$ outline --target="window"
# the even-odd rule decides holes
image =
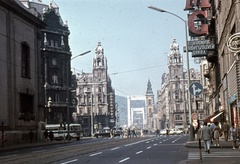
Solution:
[[[34,99],[32,95],[31,95],[20,93],[20,113],[24,113],[24,114],[28,113],[29,114],[33,114],[34,104]]]
[[[54,99],[55,102],[59,102],[59,94],[55,94]]]
[[[152,109],[150,107],[149,110],[149,114],[152,113]]]
[[[175,115],[175,120],[182,120],[182,119],[181,115]]]
[[[50,47],[54,47],[54,41],[52,39],[51,42]]]
[[[30,49],[27,43],[25,43],[25,42],[21,44],[21,57],[22,57],[21,61],[21,65],[22,77],[30,78]]]
[[[151,105],[151,99],[148,100],[148,105]]]
[[[54,58],[52,60],[52,65],[55,66],[57,65],[57,60],[58,59]]]
[[[59,42],[55,41],[55,47],[58,48],[58,43]]]
[[[55,74],[53,74],[52,79],[54,84],[57,84],[58,82],[58,76]]]
[[[98,114],[101,115],[102,115],[102,107],[99,107],[99,109]]]

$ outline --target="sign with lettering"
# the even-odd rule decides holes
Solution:
[[[195,40],[191,41],[188,41],[188,51],[191,52],[192,52],[192,57],[195,57],[206,56],[208,51],[211,50],[215,50],[215,44],[213,43],[209,40]]]

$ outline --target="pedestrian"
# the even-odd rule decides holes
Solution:
[[[219,146],[220,130],[219,123],[217,122],[215,122],[215,126],[213,130],[214,131],[213,136],[214,134],[214,146]]]
[[[210,150],[211,138],[211,130],[209,126],[207,126],[207,122],[204,122],[204,126],[201,128],[200,133],[200,137],[203,141],[204,142],[204,146],[205,152],[208,152],[206,153],[210,154]]]
[[[49,136],[50,141],[53,141],[54,137],[53,131],[51,130],[50,129]]]
[[[214,137],[214,133],[215,123],[211,123],[210,127],[211,133],[211,144],[213,144]]]
[[[224,134],[225,141],[228,141],[228,137],[229,127],[229,125],[225,122],[224,121],[222,129]]]
[[[160,136],[160,130],[157,128],[156,132],[156,136]]]
[[[32,130],[31,129],[29,133],[30,143],[32,143],[34,134]]]
[[[127,131],[127,136],[130,137],[131,137],[131,131],[129,127]]]
[[[45,142],[48,142],[48,139],[49,135],[47,129],[46,129],[44,133]]]
[[[236,148],[237,133],[237,128],[236,130],[235,126],[233,122],[232,125],[230,129],[229,128],[229,133],[230,139],[232,142],[233,150],[237,149]]]
[[[135,137],[133,136],[137,137],[136,133],[136,129],[134,127],[132,131],[133,137]]]

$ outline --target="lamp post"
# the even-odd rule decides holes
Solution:
[[[189,62],[188,45],[188,36],[187,25],[187,21],[182,18],[179,16],[173,13],[156,7],[152,6],[148,6],[148,8],[155,10],[159,12],[162,12],[170,14],[178,18],[182,21],[184,22],[185,26],[185,34],[186,46],[186,50],[187,66],[187,71],[188,69],[187,73],[188,79],[187,78],[188,88],[190,85],[190,73]],[[192,111],[191,106],[191,101],[189,89],[188,90],[187,94],[188,98],[188,101],[189,115],[190,132],[190,136],[189,140],[192,141],[193,139],[193,132],[191,116]]]
[[[76,56],[67,61],[67,72],[66,74],[67,78],[66,76],[67,80],[67,101],[66,99],[67,103],[66,101],[67,105],[67,139],[70,140],[70,135],[69,126],[70,122],[69,117],[70,113],[69,115],[69,70],[70,72],[69,67],[69,65],[70,61],[80,56],[82,56],[86,54],[92,52],[90,51],[91,50],[87,51]]]

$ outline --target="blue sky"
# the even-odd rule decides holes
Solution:
[[[183,21],[167,13],[161,13],[146,7],[150,5],[175,13],[186,20],[188,12],[183,10],[185,6],[186,0],[54,0],[59,7],[60,13],[63,21],[67,20],[70,31],[69,41],[73,57],[90,49],[92,52],[84,56],[79,57],[73,60],[71,64],[77,74],[81,71],[91,72],[92,68],[92,59],[95,54],[95,48],[100,41],[108,61],[108,73],[112,80],[112,84],[116,94],[121,96],[134,95],[146,95],[148,78],[151,80],[153,91],[156,97],[157,92],[161,87],[161,77],[163,73],[167,71],[167,55],[169,52],[169,48],[173,38],[176,38],[180,48],[180,52],[183,53],[183,47],[185,44],[185,27]],[[199,68],[199,66],[194,64],[194,60],[190,55],[190,67]],[[186,63],[186,55],[183,54],[184,68],[187,68]],[[50,0],[43,0],[43,2],[48,4]]]

